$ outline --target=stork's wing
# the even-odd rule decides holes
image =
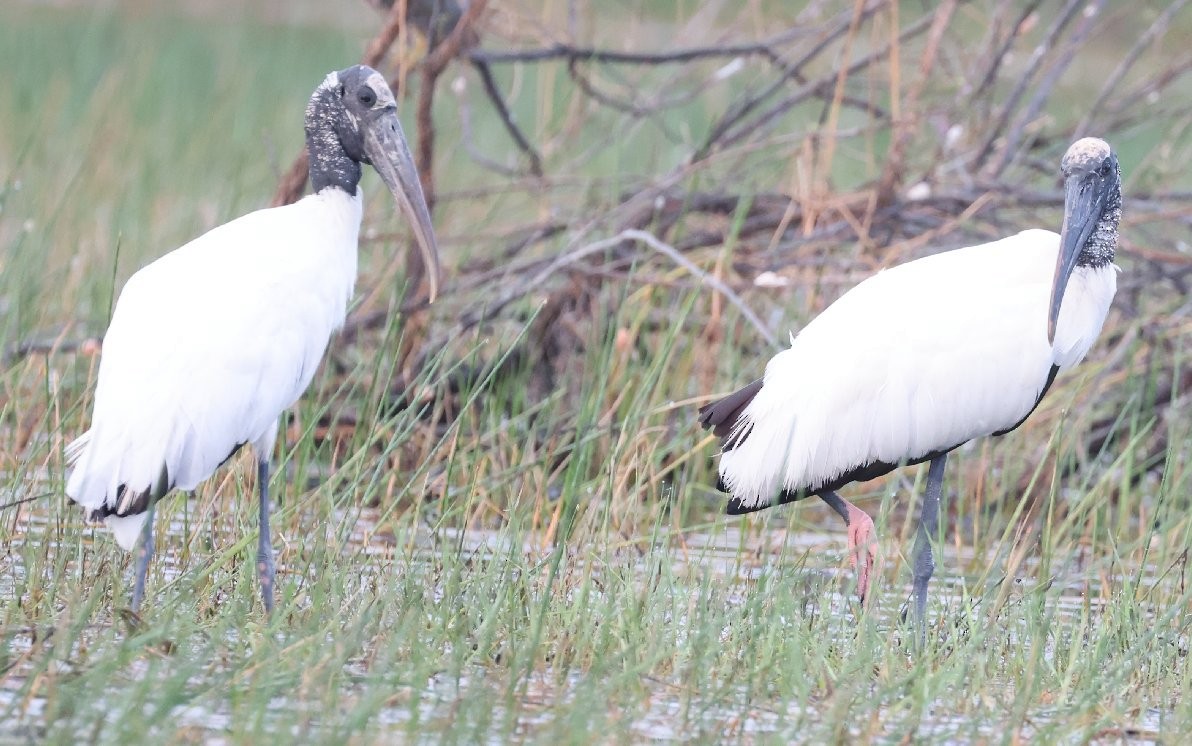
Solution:
[[[259,211],[225,224],[142,269],[129,280],[121,294],[104,341],[91,430],[68,485],[68,495],[84,505],[114,504],[120,486],[153,485],[165,468],[170,486],[190,489],[213,472],[237,447],[270,435],[278,417],[306,388],[323,354],[330,334],[342,320],[355,272],[356,231],[339,236],[301,210],[302,202],[290,207]],[[350,253],[349,267],[336,268],[326,258],[337,250]],[[326,277],[328,273],[343,272],[343,278]]]
[[[1047,307],[1058,242],[1056,233],[1029,231],[1001,241],[939,254],[885,271],[856,286],[814,320],[767,367],[763,386],[740,417],[749,438],[721,456],[721,479],[747,507],[771,502],[783,491],[815,490],[852,474],[871,479],[877,465],[896,465],[948,450],[971,439],[1013,427],[1033,409],[1055,366],[1065,367],[1078,361],[1099,331],[1109,299],[1071,312],[1089,316],[1079,332],[1080,344],[1059,355],[1046,339]],[[1075,310],[1083,298],[1079,289],[1072,302]]]

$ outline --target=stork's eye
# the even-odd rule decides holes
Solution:
[[[376,94],[370,87],[363,87],[358,93],[358,99],[360,103],[367,107],[371,107],[376,101]]]
[[[1099,174],[1104,177],[1109,176],[1112,170],[1112,166],[1110,162],[1106,161],[1102,165],[1099,171]]]
[[[345,96],[346,92],[345,86],[341,84],[337,90],[338,95],[341,99]]]

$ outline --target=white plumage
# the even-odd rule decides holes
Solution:
[[[131,607],[138,610],[153,546],[152,517],[155,503],[176,487],[191,491],[245,444],[251,444],[257,460],[260,528],[256,563],[266,612],[273,608],[274,563],[269,530],[269,465],[281,413],[295,402],[312,380],[332,333],[342,325],[355,281],[362,198],[359,186],[363,163],[375,168],[410,221],[434,299],[438,272],[437,249],[425,198],[397,117],[395,100],[383,76],[368,67],[356,66],[329,74],[315,90],[304,114],[312,194],[292,205],[257,211],[218,227],[136,272],[124,287],[105,335],[91,428],[67,448],[73,467],[65,491],[93,519],[104,519],[126,551],[141,543]]]
[[[238,445],[249,443],[262,458],[271,454],[280,415],[306,390],[325,351],[330,335],[342,325],[355,282],[362,198],[331,187],[288,206],[257,211],[220,226],[141,269],[130,278],[119,297],[104,343],[91,429],[69,447],[76,461],[65,491],[88,511],[118,507],[117,490],[127,484],[123,497],[152,488],[164,468],[171,484],[188,491],[210,476]],[[110,515],[104,518],[125,550],[133,549],[147,514],[142,512],[126,518]]]
[[[1122,207],[1120,172],[1116,156],[1105,141],[1085,137],[1072,144],[1060,162],[1065,184],[1065,211],[1061,233],[1032,229],[1001,240],[934,255],[882,271],[848,291],[792,339],[791,347],[770,359],[762,379],[700,409],[701,423],[723,439],[719,487],[730,494],[728,513],[743,513],[818,495],[849,525],[849,547],[858,550],[858,593],[864,601],[875,560],[873,519],[835,492],[849,482],[870,480],[902,465],[931,461],[914,560],[915,610],[922,635],[927,586],[934,567],[929,539],[934,536],[947,453],[973,438],[1012,431],[1033,411],[1057,375],[1080,362],[1099,335],[1117,287],[1114,256]]]
[[[811,322],[766,367],[763,386],[737,421],[736,432],[749,436],[722,455],[718,472],[731,493],[747,508],[768,502],[783,490],[811,490],[870,462],[903,463],[1015,426],[1033,409],[1049,379],[1052,364],[1062,372],[1081,361],[1099,334],[1116,289],[1115,266],[1079,267],[1072,274],[1057,325],[1054,344],[1048,344],[1045,322],[1060,242],[1058,233],[1030,229],[1006,239],[930,256],[882,271],[854,287]]]

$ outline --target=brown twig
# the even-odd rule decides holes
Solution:
[[[758,43],[730,44],[688,48],[655,53],[645,52],[625,52],[559,43],[545,49],[498,51],[476,49],[469,53],[469,58],[492,64],[522,62],[539,62],[561,60],[568,62],[595,62],[619,64],[648,65],[679,64],[700,60],[729,57],[760,56],[781,68],[786,69],[787,65],[775,48],[807,34],[802,29],[793,28]]]
[[[985,164],[999,138],[1005,133],[1009,120],[1017,111],[1021,99],[1044,59],[1056,43],[1059,36],[1083,6],[1086,0],[1067,0],[1065,6],[1049,30],[1045,40],[1036,47],[1026,66],[1026,72],[1020,75],[1018,81],[1003,105],[1002,109],[993,126],[988,128],[986,136],[970,162],[969,167],[974,172],[980,170]]]
[[[762,128],[800,103],[813,96],[825,96],[836,91],[837,71],[801,86],[792,93],[772,105],[751,119],[746,116],[783,86],[783,81],[776,81],[774,87],[746,100],[722,116],[711,130],[704,143],[693,155],[693,161],[701,161],[716,150],[734,146],[754,135]],[[846,77],[854,75],[878,61],[888,56],[891,46],[885,45],[879,49],[854,61],[844,71]],[[928,29],[934,14],[927,14],[906,27],[898,36],[898,42],[904,43]],[[864,103],[856,108],[868,109],[877,120],[889,117],[884,110]],[[844,35],[851,28],[847,23],[839,28],[839,35]],[[841,95],[841,103],[854,103],[852,97]],[[799,63],[810,62],[811,58],[806,55]]]
[[[422,78],[416,109],[416,125],[418,132],[418,166],[428,207],[433,211],[435,203],[433,164],[435,132],[431,114],[437,80],[449,63],[459,55],[466,41],[474,40],[472,27],[484,11],[488,0],[473,0],[451,33],[435,48],[431,50],[420,66]]]
[[[406,2],[395,2],[387,11],[385,22],[380,31],[369,43],[361,60],[361,64],[375,68],[381,65],[389,50],[402,32],[406,14]]]
[[[541,156],[516,123],[498,86],[488,63],[482,60],[472,58],[471,62],[480,78],[486,92],[506,130],[529,160],[530,173],[539,178],[543,175]]]
[[[712,126],[702,145],[696,150],[692,157],[693,162],[704,160],[719,147],[724,147],[724,142],[731,130],[749,114],[775,95],[796,75],[853,27],[855,14],[851,12],[839,14],[833,26],[824,31],[818,41],[807,49],[799,59],[785,64],[783,77],[771,83],[759,92],[735,103]],[[863,7],[859,20],[865,21],[884,5],[884,0],[878,0]],[[789,110],[794,102],[778,107],[772,107],[768,113],[759,118],[766,121],[776,116],[777,112]],[[803,91],[815,92],[821,89],[822,82],[809,86],[803,86]]]
[[[1032,0],[1024,5],[1010,25],[1005,38],[997,48],[992,50],[986,59],[987,65],[979,83],[975,86],[969,97],[969,101],[975,101],[983,97],[995,81],[1003,63],[1006,59],[1012,45],[1018,38],[1027,20],[1037,9],[1041,4],[1043,0]]]
[[[884,167],[876,187],[876,205],[886,205],[892,201],[896,187],[900,184],[904,175],[907,148],[913,136],[919,120],[920,100],[930,78],[944,32],[957,6],[957,0],[946,0],[936,11],[919,64],[918,77],[901,104],[903,113],[893,124],[893,132]]]
[[[624,285],[657,293],[698,293],[713,277],[720,285],[694,299],[701,312],[675,322],[661,309],[644,310],[628,337],[640,345],[677,322],[685,335],[763,352],[766,326],[788,317],[792,303],[814,312],[881,265],[1007,235],[1029,226],[1058,229],[1062,193],[1055,188],[1057,158],[1075,133],[1074,121],[1095,123],[1112,143],[1129,123],[1188,105],[1165,97],[1152,105],[1137,105],[1187,78],[1192,62],[1179,50],[1138,75],[1140,63],[1163,35],[1164,16],[1154,22],[1107,82],[1098,114],[1042,116],[1065,74],[1084,62],[1080,40],[1104,33],[1114,18],[1079,15],[1089,0],[1053,3],[1055,15],[1040,14],[1041,0],[969,6],[989,27],[974,51],[972,36],[953,31],[961,0],[950,0],[914,17],[888,0],[855,0],[844,14],[801,16],[799,26],[755,42],[701,43],[675,50],[607,50],[567,43],[511,52],[451,46],[449,33],[414,72],[420,73],[417,119],[419,160],[431,200],[460,213],[454,241],[478,249],[458,267],[433,319],[414,293],[400,307],[416,318],[402,330],[411,343],[403,370],[408,381],[425,360],[472,340],[522,325],[542,297],[550,300],[549,324],[524,339],[515,374],[554,382],[550,396],[576,396],[569,375],[552,376],[577,364],[581,343],[607,322],[610,298],[625,298]],[[520,168],[491,164],[493,175],[448,189],[434,183],[435,132],[431,106],[438,79],[451,59],[498,64],[559,61],[569,66],[572,77],[555,79],[582,99],[572,110],[541,125],[552,154],[561,154],[555,175],[532,179]],[[1192,228],[1192,193],[1167,188],[1145,193],[1132,183],[1119,254],[1124,264],[1115,313],[1129,315],[1153,300],[1141,288],[1173,293],[1192,283],[1192,260],[1157,238]],[[700,97],[734,74],[745,56],[755,60],[745,87],[704,130],[682,131],[655,114],[679,100],[673,92]],[[671,139],[670,169],[657,174],[636,165],[599,177],[584,177],[586,164],[642,130],[646,127]],[[359,345],[361,333],[388,323],[390,312],[370,309],[349,321],[341,340]],[[476,69],[506,129],[518,133],[496,77]],[[764,184],[772,172],[757,164],[792,161],[790,183]],[[524,134],[512,135],[531,171],[541,171],[538,153]],[[1141,184],[1169,185],[1136,161],[1130,164]],[[476,161],[484,162],[469,127],[464,121],[464,146]],[[721,327],[734,317],[747,321],[736,340]],[[665,75],[636,75],[633,66],[665,66]],[[716,59],[734,61],[711,75],[707,63]],[[598,132],[586,118],[593,108],[602,112]],[[817,145],[824,158],[809,176]],[[804,123],[792,113],[815,106]],[[486,371],[492,360],[460,367]],[[709,313],[736,304],[740,314]],[[690,380],[710,380],[704,366]],[[840,162],[826,158],[834,141]],[[489,222],[470,220],[488,210]]]
[[[1041,79],[1033,96],[1021,113],[1016,117],[1015,122],[1006,135],[1000,158],[993,168],[994,175],[1001,175],[1019,151],[1018,147],[1026,127],[1033,123],[1047,100],[1051,91],[1095,25],[1095,18],[1104,6],[1104,0],[1094,0],[1085,7],[1082,21],[1077,27],[1065,48],[1060,51],[1058,57]]]

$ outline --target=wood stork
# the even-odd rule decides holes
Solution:
[[[1032,229],[998,241],[933,255],[879,272],[847,292],[810,323],[766,367],[764,377],[700,410],[701,424],[722,438],[718,487],[729,494],[728,514],[741,514],[813,496],[821,498],[846,521],[861,601],[865,600],[875,557],[873,520],[835,492],[847,484],[879,477],[902,465],[931,461],[913,559],[914,611],[922,640],[928,581],[935,569],[929,540],[936,532],[942,480],[947,453],[975,437],[1010,433],[1033,412],[1057,375],[1079,363],[1098,337],[1116,289],[1115,249],[1122,206],[1119,164],[1107,142],[1086,137],[1072,144],[1060,162],[1065,184],[1065,210],[1061,233]]]
[[[273,609],[274,563],[270,539],[268,482],[279,417],[308,387],[333,332],[343,324],[356,279],[358,234],[362,214],[361,163],[374,166],[409,220],[426,265],[432,301],[437,289],[437,245],[419,179],[396,113],[395,99],[381,74],[367,67],[356,66],[329,74],[314,92],[304,113],[312,194],[291,205],[256,211],[214,229],[142,268],[123,287],[104,340],[90,429],[67,448],[73,467],[65,491],[92,520],[104,520],[123,549],[131,551],[140,536],[132,609],[139,609],[153,543],[152,518],[156,502],[173,489],[192,490],[246,444],[251,444],[257,460],[260,523],[257,565],[265,611]]]

